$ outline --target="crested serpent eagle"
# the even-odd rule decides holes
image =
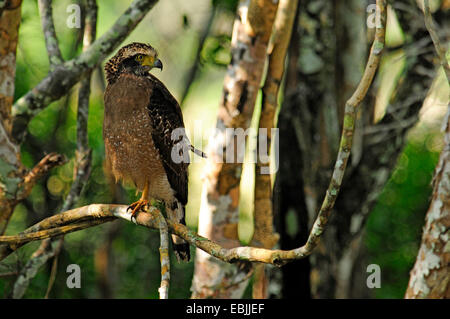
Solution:
[[[121,48],[105,65],[107,84],[104,96],[104,112],[103,135],[105,146],[106,163],[116,180],[131,181],[142,194],[141,198],[129,207],[133,216],[153,198],[164,203],[167,217],[176,222],[185,224],[185,208],[188,198],[188,170],[189,160],[188,149],[204,157],[203,152],[196,150],[189,142],[185,134],[182,112],[178,103],[163,83],[148,71],[156,67],[162,70],[163,66],[155,49],[151,45],[140,43],[132,43]],[[178,260],[189,261],[190,257],[189,243],[177,236],[172,234],[173,247]]]

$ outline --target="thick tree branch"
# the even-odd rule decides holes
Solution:
[[[130,214],[126,205],[105,204],[91,204],[49,217],[34,225],[17,235],[7,236],[0,236],[0,245],[7,248],[7,254],[0,255],[0,261],[4,259],[8,255],[20,247],[29,242],[63,235],[76,231],[92,227],[119,218],[124,219],[142,226],[153,229],[160,229],[161,225],[160,214],[159,210],[153,206],[147,207],[137,215],[136,219],[132,219]],[[305,246],[291,250],[272,250],[263,248],[251,247],[239,247],[227,249],[212,241],[195,233],[183,225],[171,221],[167,218],[166,222],[169,230],[173,233],[185,239],[192,245],[225,262],[232,263],[239,261],[244,261],[268,263],[280,266],[290,261],[303,258],[309,255],[312,251]],[[48,246],[44,246],[38,251],[46,251]],[[40,255],[37,251],[35,255]]]
[[[131,222],[131,216],[127,210],[128,206],[120,205],[110,205],[92,204],[51,216],[32,226],[17,235],[11,236],[0,236],[0,261],[25,244],[32,241],[64,235],[71,232],[91,227],[112,220],[116,217],[125,219]],[[150,228],[159,229],[159,220],[155,214],[140,214],[137,218],[136,223]],[[52,251],[47,244],[41,246],[39,250],[34,254],[39,255],[38,251]],[[149,212],[153,212],[152,207]]]

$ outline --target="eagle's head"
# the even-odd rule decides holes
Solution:
[[[158,68],[162,70],[163,66],[161,61],[158,58],[158,53],[153,47],[148,44],[135,42],[122,47],[105,65],[105,71],[107,80],[110,85],[115,80],[121,72],[128,71],[138,74],[145,74],[153,68]]]

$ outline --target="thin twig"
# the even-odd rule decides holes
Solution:
[[[21,201],[28,197],[37,181],[46,174],[53,168],[64,164],[66,160],[64,156],[55,153],[51,153],[46,156],[28,172],[24,176],[18,186],[16,193],[7,197],[0,198],[0,207],[3,209],[0,213],[0,235],[4,234],[8,225],[9,221],[12,216],[15,206]],[[0,129],[2,129],[1,124]],[[12,172],[11,175],[13,177]]]
[[[53,168],[64,164],[68,161],[64,156],[56,153],[51,153],[47,155],[26,174],[21,185],[21,191],[17,194],[16,200],[19,201],[27,198],[36,182],[49,172]]]
[[[11,271],[13,272],[0,273],[0,278],[4,277],[15,276],[19,274],[19,272],[15,271]]]
[[[57,272],[58,258],[59,253],[61,249],[58,249],[53,258],[53,261],[51,269],[50,278],[48,284],[46,293],[44,297],[44,299],[48,299],[56,277]],[[62,246],[62,241],[60,247],[61,248]]]
[[[376,0],[377,11],[379,12],[381,25],[377,26],[374,41],[371,48],[370,53],[361,81],[352,96],[346,103],[341,140],[337,157],[331,180],[321,207],[317,217],[314,223],[306,244],[302,247],[297,249],[297,253],[305,253],[309,254],[316,246],[324,230],[327,223],[340,189],[351,150],[356,119],[357,110],[361,102],[365,97],[374,77],[380,62],[385,43],[386,9],[386,0]]]

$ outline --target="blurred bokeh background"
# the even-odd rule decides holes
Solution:
[[[230,41],[237,0],[171,0],[160,1],[124,42],[148,42],[157,49],[164,64],[164,72],[155,71],[155,75],[161,79],[182,105],[186,126],[195,146],[204,148],[207,144],[208,130],[215,126],[216,113],[221,96],[223,79],[230,56]],[[448,104],[448,87],[441,73],[424,105],[419,123],[409,132],[407,145],[400,158],[396,168],[368,221],[365,239],[370,262],[380,265],[382,272],[382,284],[375,294],[376,298],[402,298],[417,254],[422,228],[431,190],[430,184],[438,157],[443,145],[440,126]],[[89,229],[66,235],[64,247],[58,259],[58,270],[50,298],[157,298],[160,277],[159,264],[159,233],[119,220]],[[58,211],[72,183],[74,152],[76,145],[76,129],[77,85],[69,95],[53,103],[32,120],[27,128],[29,132],[20,152],[24,163],[29,169],[47,153],[56,152],[66,155],[72,161],[55,169],[35,186],[30,197],[17,207],[6,234],[16,234],[32,224]],[[93,151],[93,168],[91,177],[86,185],[78,206],[94,203],[130,203],[138,198],[134,189],[115,185],[105,174],[103,169],[104,149],[102,135],[104,75],[99,68],[93,75],[89,114],[89,143]],[[16,99],[32,88],[47,74],[49,65],[36,1],[24,1],[22,5],[22,20],[17,54]],[[79,30],[66,27],[67,6],[74,2],[69,0],[54,1],[53,12],[57,34],[64,59],[71,59],[81,51]],[[253,172],[251,163],[244,167],[239,233],[242,243],[247,244],[253,234],[252,216]],[[187,225],[196,231],[202,183],[202,170],[206,162],[201,160],[190,164],[189,203],[187,207]],[[189,298],[194,263],[180,264],[173,260],[171,275],[171,298]],[[402,67],[402,57],[398,55],[386,55],[381,71],[380,89],[386,93],[384,102],[381,94],[377,107],[378,114],[383,114],[389,94],[393,89],[393,80]],[[132,1],[98,0],[97,36],[103,34]],[[46,292],[51,270],[50,264],[40,270],[23,297],[27,298],[43,298]],[[35,242],[25,246],[0,265],[0,273],[20,268],[40,244]],[[66,284],[66,266],[73,263],[80,265],[82,272],[82,289],[67,289]],[[402,41],[403,35],[393,19],[388,30],[388,39],[393,43]],[[0,292],[8,292],[15,280],[13,276],[0,278]],[[194,129],[201,130],[205,134],[193,136]]]

